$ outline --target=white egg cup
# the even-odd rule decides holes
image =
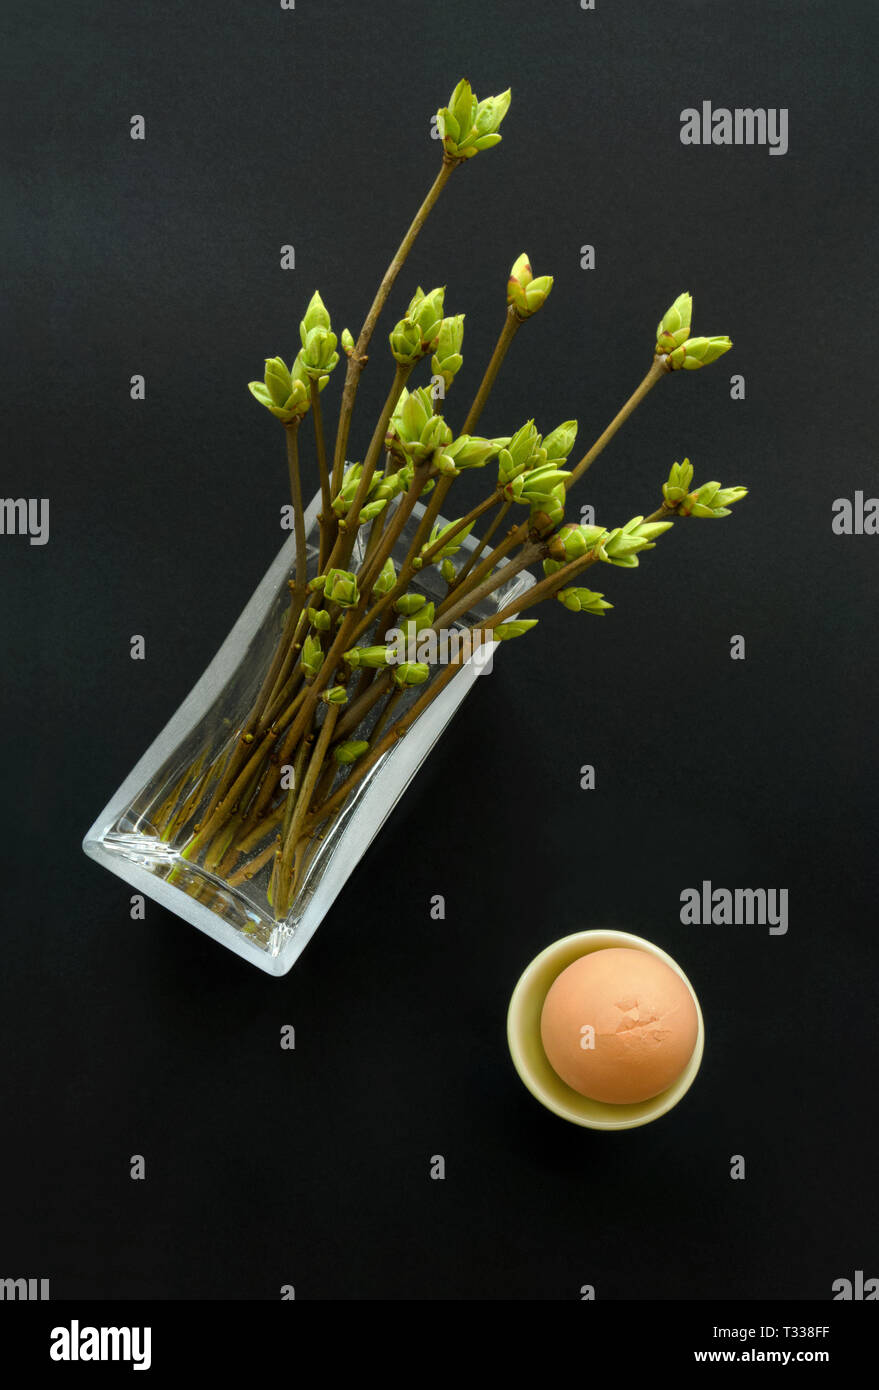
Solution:
[[[652,943],[638,936],[620,931],[599,929],[576,933],[554,942],[533,959],[520,978],[511,997],[507,1022],[508,1044],[514,1065],[525,1086],[544,1106],[565,1120],[583,1127],[604,1130],[630,1129],[650,1123],[671,1110],[688,1091],[698,1072],[704,1051],[704,1022],[696,993],[684,973],[670,956]],[[561,1080],[549,1064],[541,1040],[540,1022],[543,1005],[550,987],[561,972],[576,960],[595,951],[608,948],[626,948],[646,951],[672,968],[688,987],[695,1003],[698,1027],[694,1050],[685,1069],[672,1085],[646,1101],[628,1104],[612,1104],[591,1099],[578,1093]]]

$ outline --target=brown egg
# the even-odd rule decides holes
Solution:
[[[698,1025],[696,1005],[689,987],[669,965],[646,951],[627,948],[610,948],[594,951],[573,962],[555,979],[546,996],[541,1017],[541,1036],[547,1059],[557,1075],[577,1092],[594,1100],[620,1104],[634,1103],[649,1099],[669,1087],[686,1067],[696,1045]]]

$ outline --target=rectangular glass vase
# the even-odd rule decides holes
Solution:
[[[189,806],[188,822],[198,814],[196,765],[203,754],[206,765],[235,746],[281,636],[290,596],[288,583],[295,565],[295,539],[291,534],[202,677],[97,818],[83,841],[84,852],[140,891],[270,975],[281,976],[290,970],[386,819],[477,678],[490,667],[494,642],[477,649],[402,737],[352,789],[328,828],[319,836],[288,911],[279,920],[269,900],[270,861],[248,881],[230,884],[231,873],[213,872],[181,856],[184,845],[167,829],[168,816]],[[517,574],[453,626],[462,628],[482,621],[518,599],[535,581],[525,570]],[[317,573],[319,495],[312,502],[305,517],[310,577]],[[391,554],[399,570],[425,509],[419,502]],[[417,588],[439,604],[447,588],[434,565],[417,574]],[[395,710],[395,720],[430,684],[406,690]],[[456,557],[458,564],[471,554],[475,541],[468,535]],[[372,714],[357,728],[356,735],[366,737],[377,715]],[[363,557],[361,540],[351,562],[355,570]]]

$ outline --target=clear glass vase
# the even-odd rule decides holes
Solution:
[[[289,536],[224,643],[192,691],[97,818],[83,841],[84,852],[124,880],[267,973],[279,976],[288,973],[396,803],[477,678],[490,667],[495,642],[479,647],[401,738],[354,787],[333,819],[320,828],[305,855],[307,863],[288,911],[278,918],[270,900],[271,858],[250,878],[241,882],[241,869],[207,868],[182,856],[200,812],[209,804],[212,786],[199,786],[205,770],[234,749],[280,639],[290,598],[289,583],[295,565],[295,537]],[[467,627],[509,605],[535,582],[525,570],[515,575],[456,625]],[[305,514],[310,577],[317,573],[319,495]],[[391,554],[399,569],[425,509],[418,503]],[[417,588],[439,602],[447,589],[435,566],[419,573]],[[408,689],[395,707],[394,719],[430,685]],[[365,737],[377,716],[373,711],[351,736]],[[474,542],[468,535],[458,554],[459,560],[473,550]],[[362,548],[357,548],[351,567],[362,560]]]

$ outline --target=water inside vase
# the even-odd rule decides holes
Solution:
[[[206,779],[205,769],[221,769],[235,749],[283,630],[290,597],[288,584],[292,555],[286,564],[277,565],[276,581],[254,611],[259,590],[217,657],[219,661],[233,643],[235,662],[226,661],[219,682],[212,665],[189,699],[193,707],[187,729],[151,762],[147,777],[99,836],[102,849],[186,895],[258,950],[277,955],[302,920],[342,837],[369,789],[381,778],[385,763],[397,750],[383,756],[354,787],[334,818],[320,826],[305,847],[295,895],[286,912],[276,913],[270,887],[278,821],[265,824],[262,835],[249,846],[246,837],[258,833],[236,817],[231,828],[247,852],[236,853],[233,841],[225,851],[220,841],[190,861],[185,854],[216,789],[217,777]],[[497,610],[534,581],[522,572],[500,588],[482,606],[453,625],[461,628]],[[417,589],[438,604],[448,589],[435,566],[417,574]],[[418,503],[391,556],[400,567],[425,509]],[[422,686],[402,690],[394,707],[395,720],[428,688]],[[352,736],[367,739],[380,715],[380,705],[369,712]],[[309,533],[309,574],[317,573],[317,526],[313,520]],[[377,807],[373,797],[372,818],[380,824],[394,803]],[[376,828],[370,824],[355,840],[364,850]],[[340,787],[347,770],[340,768],[324,795]],[[363,558],[363,541],[358,539],[351,567],[355,570]],[[382,640],[382,633],[360,637],[359,646]],[[422,715],[413,725],[407,740],[417,742]],[[468,536],[460,554],[471,552],[474,542]],[[353,866],[346,862],[341,868],[343,883]],[[461,671],[450,682],[450,690],[463,675]],[[384,618],[381,632],[395,621]],[[164,734],[150,752],[155,754]]]

